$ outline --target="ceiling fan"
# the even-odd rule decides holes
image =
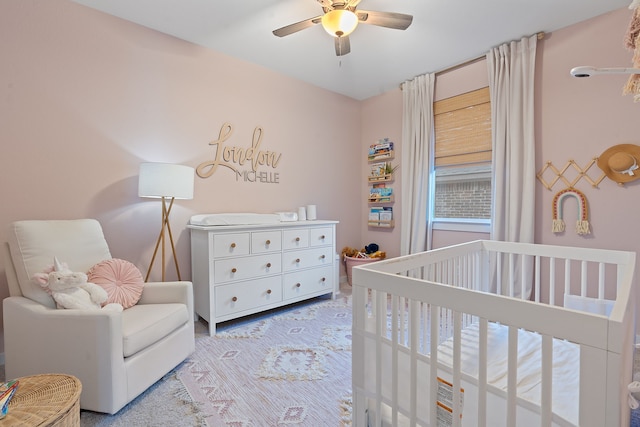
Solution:
[[[279,37],[283,37],[321,23],[324,29],[335,38],[335,50],[337,56],[347,55],[350,51],[349,35],[353,32],[359,23],[374,25],[394,29],[405,30],[412,22],[414,16],[399,13],[355,10],[361,0],[318,0],[325,14],[273,30],[273,34]]]

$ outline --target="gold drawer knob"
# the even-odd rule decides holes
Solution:
[[[236,246],[236,243],[231,243],[230,247],[233,248],[237,247]]]
[[[269,288],[266,292],[267,294],[271,294],[272,292],[271,288],[270,290]]]
[[[321,235],[320,238],[322,240],[326,239],[325,238],[325,235]]]
[[[231,300],[234,302],[235,302],[239,299],[238,298],[234,296]]]
[[[270,240],[266,240],[266,245],[270,245],[271,243],[271,241]]]
[[[320,258],[321,259],[325,259],[325,255],[321,255]]]
[[[300,241],[300,238],[298,237],[296,237],[295,241],[298,242]]]
[[[298,258],[295,260],[295,263],[300,263],[301,260]]]
[[[236,268],[232,268],[231,271],[232,273],[236,273],[237,271],[237,269]]]
[[[321,282],[325,282],[326,280],[325,276],[324,278],[323,276],[321,279]]]
[[[301,284],[300,283],[296,283],[295,287],[298,288],[302,287],[301,286]]]
[[[269,268],[271,267],[271,263],[270,262],[266,264],[266,267]]]

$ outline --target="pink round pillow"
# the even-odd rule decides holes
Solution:
[[[103,305],[110,303],[119,303],[125,309],[135,305],[140,299],[144,285],[144,281],[141,273],[137,267],[129,261],[118,259],[108,259],[97,264],[92,267],[87,274],[89,282],[95,283],[105,289],[108,295],[108,299]]]

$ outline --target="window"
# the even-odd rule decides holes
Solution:
[[[491,109],[489,91],[488,87],[435,102],[434,109],[435,143],[434,151],[435,159],[432,174],[432,223],[436,229],[479,231],[487,231],[491,218],[491,163],[492,153],[491,130]]]

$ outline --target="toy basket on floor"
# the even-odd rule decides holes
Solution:
[[[346,268],[348,284],[352,286],[352,267],[381,260],[382,258],[376,258],[354,257],[344,256]]]

